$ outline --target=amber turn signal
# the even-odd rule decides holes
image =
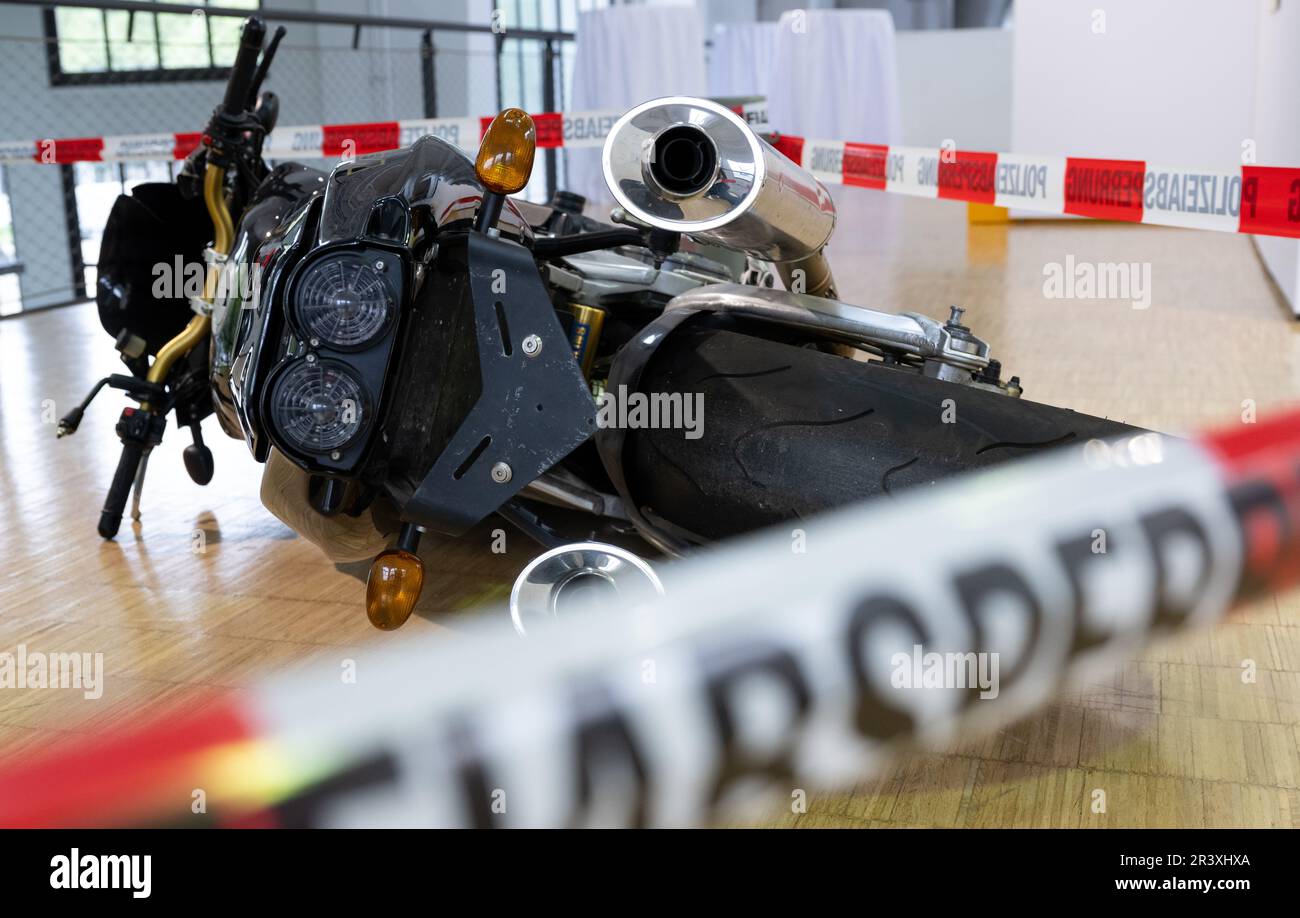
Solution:
[[[424,573],[422,561],[417,555],[399,548],[393,548],[380,553],[372,563],[367,582],[366,608],[369,620],[376,627],[383,630],[393,630],[404,624],[411,615],[422,589]]]
[[[504,195],[515,194],[524,188],[529,180],[534,160],[536,141],[536,131],[532,118],[520,108],[510,108],[502,111],[492,121],[483,137],[475,164],[476,175],[488,191]]]

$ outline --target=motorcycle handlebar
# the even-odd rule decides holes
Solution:
[[[279,26],[266,46],[250,87],[247,103],[248,108],[254,108],[257,103],[257,96],[268,73],[269,68],[278,48],[280,42],[287,32],[285,26]]]
[[[144,444],[134,441],[125,441],[123,445],[120,459],[102,511],[98,527],[99,534],[106,539],[112,539],[118,532],[124,509],[144,451]]]
[[[259,17],[250,17],[246,22],[241,33],[241,42],[228,81],[221,111],[226,115],[234,117],[243,114],[247,107],[249,95],[257,69],[257,63],[266,31],[265,23]]]

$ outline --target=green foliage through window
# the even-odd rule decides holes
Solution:
[[[169,13],[55,7],[52,19],[47,16],[47,28],[57,47],[57,76],[67,82],[83,82],[96,78],[111,82],[113,74],[137,78],[154,75],[166,80],[168,71],[203,72],[228,68],[234,60],[242,19],[231,16],[206,16],[201,11]],[[214,0],[211,5],[230,8],[258,9],[259,0]],[[186,5],[204,5],[209,0],[192,0]],[[160,8],[177,0],[162,0]]]

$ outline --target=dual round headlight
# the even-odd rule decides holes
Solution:
[[[382,340],[396,316],[399,281],[400,263],[383,253],[352,250],[328,254],[308,264],[291,286],[289,308],[299,334],[305,339],[310,349],[307,357],[296,360],[275,379],[269,400],[273,424],[293,451],[340,459],[338,453],[354,443],[371,424],[371,410],[363,369],[366,359],[352,367],[350,354],[370,348]],[[338,360],[320,354],[322,349],[340,354]]]
[[[345,351],[364,348],[379,338],[387,329],[396,309],[395,295],[383,272],[385,262],[368,258],[360,253],[346,252],[324,257],[308,267],[293,286],[293,307],[302,330],[308,337],[328,346]]]
[[[271,402],[275,425],[297,449],[314,453],[326,453],[346,447],[368,423],[370,409],[362,384],[348,367],[335,361],[318,360],[300,361],[279,377],[275,384]]]

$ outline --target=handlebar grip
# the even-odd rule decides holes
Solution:
[[[112,539],[118,532],[126,503],[140,462],[144,451],[144,444],[133,441],[123,442],[122,453],[100,517],[98,532],[104,539]]]
[[[249,18],[243,27],[239,49],[228,80],[225,96],[222,105],[222,112],[230,116],[238,116],[244,112],[248,102],[248,98],[257,67],[257,62],[264,40],[266,29],[265,22],[256,16]]]

